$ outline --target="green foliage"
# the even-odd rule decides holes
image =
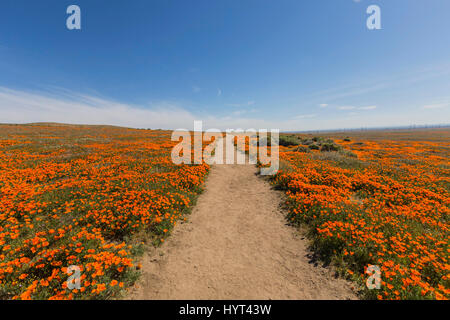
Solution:
[[[336,144],[327,142],[323,144],[322,144],[320,148],[321,151],[324,152],[337,151],[341,149],[341,147]]]
[[[302,143],[302,139],[296,136],[292,135],[289,136],[285,135],[280,135],[279,140],[279,145],[282,146],[296,146],[301,144]]]
[[[293,151],[306,153],[310,153],[312,151],[307,147],[303,146],[299,146],[295,148],[294,147]]]

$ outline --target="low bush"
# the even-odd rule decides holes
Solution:
[[[296,136],[289,135],[291,136],[284,135],[280,135],[279,140],[279,145],[282,146],[296,146],[301,144],[302,143],[302,139]]]
[[[303,146],[299,146],[297,147],[292,151],[307,153],[311,152],[311,150],[307,147]]]
[[[321,145],[320,149],[322,152],[339,151],[341,147],[334,143],[330,143],[328,142]]]

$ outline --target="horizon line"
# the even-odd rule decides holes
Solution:
[[[325,133],[330,132],[365,131],[399,130],[410,130],[431,129],[435,129],[450,128],[450,123],[443,123],[441,124],[425,124],[421,125],[413,124],[409,125],[389,126],[358,127],[354,127],[327,129],[297,130],[280,130],[280,133]],[[136,130],[174,131],[178,129],[149,128],[138,128],[123,126],[107,124],[92,124],[74,123],[52,122],[41,122],[19,123],[6,123],[0,122],[0,125],[5,125],[18,126],[22,125],[29,126],[35,125],[72,126],[105,127],[112,127]]]

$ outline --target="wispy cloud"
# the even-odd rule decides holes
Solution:
[[[143,128],[174,128],[183,127],[188,123],[194,121],[195,116],[176,105],[164,102],[159,103],[148,108],[121,103],[113,100],[66,91],[53,92],[52,94],[39,92],[26,92],[0,87],[0,122],[5,123],[55,122],[86,124],[105,124]]]
[[[192,86],[192,91],[195,93],[199,93],[201,90],[201,88],[197,86]]]
[[[242,117],[244,114],[257,115],[257,108],[237,110],[223,117],[212,114],[191,112],[179,105],[168,102],[160,102],[147,105],[131,105],[95,95],[89,95],[58,88],[54,88],[49,91],[24,91],[0,87],[0,123],[17,123],[50,122],[77,124],[104,124],[138,128],[150,128],[173,129],[182,128],[191,129],[195,120],[203,120],[206,125],[211,128],[218,128],[223,130],[229,128],[249,128],[253,127],[270,128],[268,122],[262,119]],[[253,105],[252,100],[244,105],[246,106]]]
[[[364,110],[373,110],[377,108],[377,106],[373,105],[369,106],[360,107],[357,109]]]
[[[436,103],[438,104],[433,104],[425,105],[424,104],[423,109],[440,109],[445,108],[449,106],[450,106],[450,103]]]
[[[221,96],[222,94],[222,90],[219,88],[218,87],[217,96]]]
[[[417,124],[434,124],[441,123],[450,117],[443,114],[436,116],[436,112],[425,112],[421,109],[412,110],[407,118],[403,113],[374,114],[370,117],[355,114],[329,117],[319,117],[314,114],[305,114],[278,119],[275,111],[272,117],[263,118],[256,108],[242,108],[233,113],[222,116],[213,114],[192,112],[177,103],[161,102],[143,106],[128,104],[97,95],[90,95],[64,90],[58,90],[54,89],[50,92],[42,92],[18,90],[0,87],[0,123],[56,122],[78,124],[107,124],[138,128],[184,129],[192,129],[194,120],[204,120],[204,129],[213,128],[224,130],[228,128],[258,129],[263,128],[297,131],[306,130],[371,127],[378,126],[391,126]],[[441,107],[440,113],[446,112],[447,108]]]
[[[322,101],[328,101],[329,103],[350,97],[361,96],[371,93],[382,91],[387,89],[391,90],[395,88],[409,87],[415,84],[427,81],[441,77],[448,77],[450,74],[450,63],[446,63],[423,68],[419,68],[406,72],[393,74],[389,72],[389,75],[373,80],[362,80],[355,83],[349,83],[345,85],[337,87],[333,87],[309,93],[302,97],[302,101],[306,104],[315,103],[319,103]]]
[[[319,104],[319,107],[321,108],[325,108],[329,105],[325,103],[321,104]]]

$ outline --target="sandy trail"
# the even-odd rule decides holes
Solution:
[[[172,234],[160,248],[153,249],[145,254],[142,263],[143,274],[138,286],[127,298],[136,299],[355,299],[348,283],[341,279],[335,279],[329,269],[314,265],[309,258],[310,253],[307,249],[307,241],[295,229],[287,225],[280,207],[281,199],[280,193],[271,189],[270,185],[263,179],[257,176],[256,166],[248,165],[214,165],[207,180],[205,192],[199,197],[197,204],[186,223],[178,224]]]

